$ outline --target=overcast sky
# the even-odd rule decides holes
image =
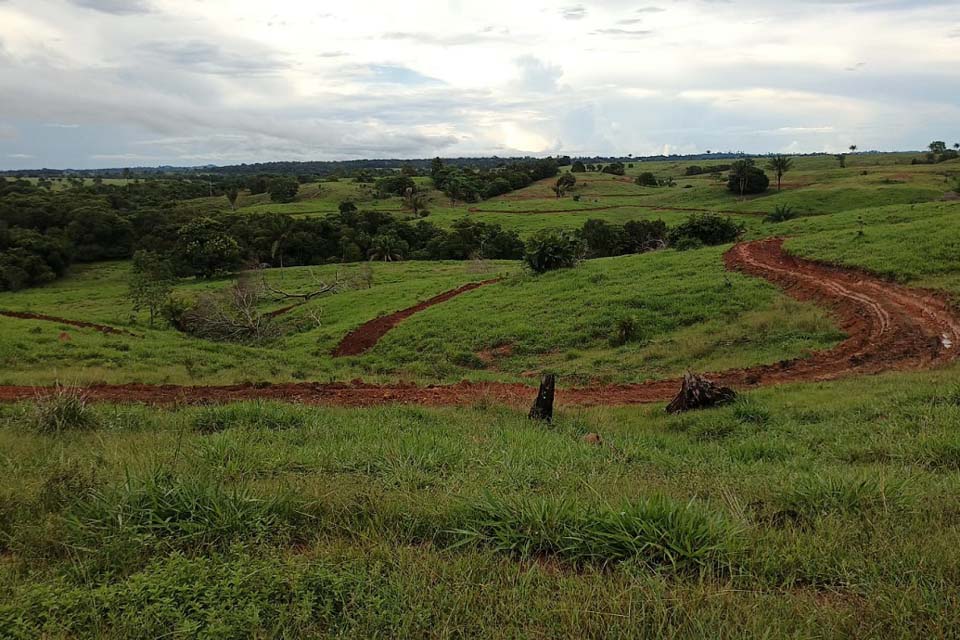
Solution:
[[[355,0],[348,2],[277,0],[0,0],[0,168],[84,168],[166,164],[193,165],[285,160],[482,155],[640,155],[732,150],[802,152],[837,151],[855,143],[862,149],[920,149],[933,139],[960,141],[960,0],[594,0],[568,3],[537,0]]]

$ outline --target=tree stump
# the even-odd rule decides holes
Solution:
[[[555,374],[547,374],[542,379],[537,397],[528,415],[529,419],[535,420],[552,421],[556,378]]]
[[[728,403],[734,400],[737,394],[733,389],[717,385],[702,376],[690,373],[684,375],[681,391],[667,407],[667,413],[679,413],[691,410],[713,407]]]

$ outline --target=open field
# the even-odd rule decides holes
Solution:
[[[667,419],[661,407],[562,411],[551,428],[532,423],[520,412],[483,405],[458,409],[389,408],[350,410],[259,404],[167,410],[105,405],[94,408],[92,430],[44,436],[29,405],[3,408],[0,508],[0,631],[15,637],[58,636],[152,637],[172,630],[184,635],[241,636],[253,628],[274,636],[513,637],[536,630],[544,635],[679,637],[950,637],[956,631],[960,574],[956,426],[960,413],[955,366],[950,370],[753,391],[732,407]],[[600,433],[603,446],[583,442],[585,433]],[[657,544],[642,551],[637,546],[653,534]]]
[[[537,277],[513,261],[408,261],[268,269],[256,275],[287,291],[304,291],[339,274],[370,284],[297,305],[278,316],[285,335],[253,346],[199,339],[133,315],[126,294],[131,265],[122,261],[75,266],[61,281],[0,296],[0,310],[105,325],[117,334],[55,321],[0,317],[0,637],[370,637],[795,638],[958,637],[960,580],[960,390],[956,357],[960,339],[960,201],[943,198],[959,165],[911,166],[907,155],[851,156],[844,171],[830,158],[799,158],[782,191],[740,200],[707,176],[684,177],[684,163],[634,163],[626,178],[581,173],[580,201],[554,198],[546,181],[481,203],[451,205],[436,194],[427,220],[446,227],[466,215],[529,235],[542,228],[578,228],[588,219],[685,221],[694,210],[726,212],[746,229],[738,243],[597,259]],[[662,408],[686,370],[709,373],[742,393],[730,406],[669,417]],[[299,202],[276,206],[263,197],[241,199],[239,211],[312,216],[334,211],[342,197],[365,197],[351,181],[304,187]],[[559,373],[558,414],[551,425],[526,419],[540,373]],[[333,357],[345,336],[377,321],[390,325],[357,355]],[[233,279],[179,280],[180,296],[225,290]],[[629,181],[642,170],[676,178],[676,187],[642,188]],[[440,300],[392,323],[388,315],[480,281],[489,283]],[[774,224],[762,216],[783,203],[800,216]],[[35,389],[57,383],[92,385],[82,394]],[[357,204],[403,215],[397,198]],[[285,310],[292,302],[268,299],[259,311]]]

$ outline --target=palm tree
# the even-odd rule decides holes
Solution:
[[[960,142],[956,142],[958,143],[954,143],[953,147],[954,147],[955,150],[960,150]]]
[[[778,192],[781,190],[782,176],[792,168],[792,159],[788,157],[779,154],[769,159],[768,168],[776,173],[777,177]]]
[[[407,247],[407,243],[393,233],[386,233],[378,235],[373,239],[369,255],[370,260],[381,260],[387,262],[403,259],[403,254]]]
[[[855,153],[857,151],[858,147],[857,145],[851,145],[849,148],[849,149],[851,153]]]
[[[751,171],[754,166],[754,162],[752,158],[742,158],[733,162],[731,166],[731,174],[736,180],[739,188],[741,199],[745,194],[745,190],[750,178]]]
[[[413,211],[414,215],[418,215],[421,210],[425,209],[429,201],[429,196],[427,192],[419,190],[413,187],[408,187],[405,191],[402,200],[403,206]]]

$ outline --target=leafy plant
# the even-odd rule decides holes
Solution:
[[[773,212],[770,213],[764,218],[765,222],[777,223],[789,220],[798,217],[798,212],[788,205],[781,204],[776,206]]]
[[[535,273],[544,273],[548,271],[576,266],[582,257],[584,252],[583,243],[570,231],[546,230],[536,234],[527,242],[523,260],[526,265]]]

